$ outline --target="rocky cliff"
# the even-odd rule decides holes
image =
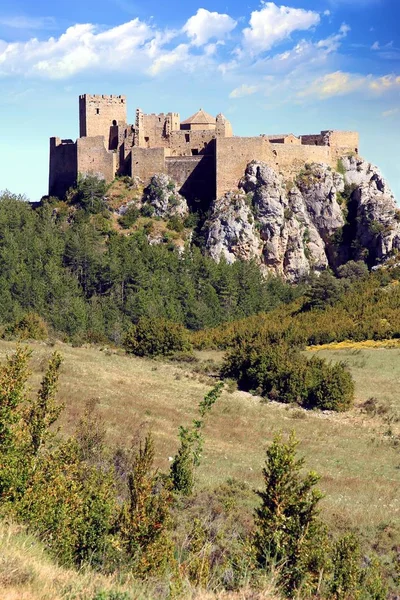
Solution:
[[[400,214],[393,195],[378,169],[359,157],[343,157],[338,164],[338,172],[323,164],[306,165],[294,181],[285,181],[281,176],[265,163],[254,161],[249,164],[237,192],[228,194],[212,203],[210,219],[207,224],[206,247],[208,253],[217,261],[224,257],[229,263],[239,258],[247,260],[256,259],[264,270],[280,274],[290,281],[297,281],[312,271],[321,271],[329,267],[334,269],[348,260],[364,260],[371,266],[386,260],[400,249]]]

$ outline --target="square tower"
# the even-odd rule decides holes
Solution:
[[[80,137],[93,137],[101,135],[104,136],[106,148],[108,149],[110,133],[110,127],[127,123],[126,96],[100,95],[93,95],[85,94],[79,96],[79,110],[80,132]]]

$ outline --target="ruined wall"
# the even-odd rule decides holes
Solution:
[[[331,147],[340,148],[344,149],[358,153],[359,143],[359,136],[358,132],[350,131],[329,131],[329,142]],[[322,132],[324,134],[328,132]]]
[[[306,163],[314,163],[312,162],[324,163],[334,167],[333,160],[330,147],[326,146],[313,146],[277,144],[273,146],[275,158],[275,165],[270,165],[280,173],[287,179],[291,179],[296,176]]]
[[[240,180],[243,177],[247,164],[253,160],[260,160],[266,162],[272,166],[275,162],[270,143],[264,136],[257,137],[243,137],[217,138],[216,143],[216,193],[218,198],[226,192],[237,188]]]
[[[192,131],[190,130],[173,131],[170,137],[169,144],[172,156],[190,156],[196,154],[203,154],[212,153],[214,149],[215,131],[211,130]]]
[[[358,153],[359,143],[359,137],[358,132],[352,131],[323,130],[320,134],[304,135],[301,136],[301,143],[305,145],[330,146],[336,149],[344,149],[347,151],[352,151]]]
[[[103,135],[106,143],[108,143],[110,131],[110,127],[114,125],[120,125],[127,122],[127,117],[126,100],[125,96],[90,95],[86,94],[79,97],[80,137],[93,137]]]
[[[157,173],[166,173],[165,162],[165,158],[170,154],[169,149],[163,148],[152,148],[152,149],[133,147],[131,153],[131,176],[133,177],[137,176],[147,184],[151,176]]]
[[[95,175],[106,180],[107,182],[111,182],[115,176],[117,164],[117,153],[107,151],[104,145],[104,140],[103,136],[97,136],[95,137],[85,137],[77,139],[77,163],[78,173],[82,175]]]
[[[62,198],[71,186],[75,186],[78,172],[77,165],[77,144],[71,140],[62,140],[56,137],[51,137],[50,142],[49,173],[49,195]]]
[[[200,156],[170,157],[166,157],[165,162],[166,173],[176,181],[180,187],[180,192],[187,199],[190,204],[200,200],[207,205],[215,198],[216,187],[215,159],[214,155],[198,155]]]
[[[163,147],[168,147],[169,143],[168,135],[167,118],[165,114],[162,113],[158,115],[154,114],[143,114],[139,126],[142,130],[140,133],[140,145],[146,148]]]
[[[327,137],[320,133],[321,134],[318,134],[302,135],[300,139],[301,139],[301,144],[306,145],[324,146],[328,145],[328,141]]]
[[[283,136],[266,136],[270,142],[270,143],[275,144],[301,145],[301,138],[291,134]]]
[[[225,118],[223,114],[219,113],[216,118],[216,136],[219,137],[233,137],[233,131],[232,126],[229,120]]]

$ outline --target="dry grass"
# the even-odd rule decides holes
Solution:
[[[118,586],[114,578],[96,574],[89,570],[78,572],[62,568],[56,565],[48,558],[43,547],[34,537],[30,535],[20,526],[0,522],[0,596],[1,600],[90,600],[100,591],[121,591],[129,586]],[[153,597],[138,585],[135,591],[135,598],[144,600]]]
[[[392,410],[399,409],[398,390],[400,378],[400,350],[378,349],[355,354],[350,351],[322,351],[321,355],[336,360],[347,359],[356,380],[357,406],[346,414],[323,414],[275,403],[266,404],[244,392],[225,393],[215,407],[205,432],[206,440],[202,464],[198,473],[200,486],[214,486],[230,477],[246,482],[252,487],[260,486],[266,446],[277,430],[289,431],[295,429],[300,442],[300,452],[306,457],[306,468],[315,470],[322,475],[320,487],[328,494],[323,503],[324,518],[336,528],[354,527],[372,536],[376,531],[399,530],[400,512],[399,486],[400,482],[399,456],[395,436],[388,434],[388,423],[382,415],[372,416],[363,412],[361,404],[372,395]],[[178,426],[189,422],[195,416],[197,404],[212,385],[212,380],[203,375],[192,372],[193,366],[131,358],[117,352],[95,348],[73,348],[67,345],[56,344],[64,357],[59,398],[67,405],[61,420],[62,433],[71,432],[88,399],[97,398],[99,411],[107,424],[108,442],[112,445],[129,446],[142,430],[151,428],[155,437],[158,466],[164,470],[169,468],[169,458],[176,451]],[[32,385],[37,385],[52,349],[44,344],[32,344],[34,351]],[[1,341],[0,358],[13,349],[14,343]],[[392,422],[391,430],[397,425]]]
[[[54,561],[50,560],[41,544],[21,526],[0,521],[0,600],[93,600],[99,592],[125,592],[129,598],[137,600],[153,600],[157,598],[166,600],[169,595],[168,581],[140,583],[131,579],[119,584],[115,576],[104,576],[87,569],[78,572],[57,566]],[[187,582],[182,582],[182,593],[180,597],[186,600],[279,600],[273,591],[273,584],[267,583],[263,592],[255,592],[249,589],[245,589],[238,592],[229,592],[217,594],[192,588]]]

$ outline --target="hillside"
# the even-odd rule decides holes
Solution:
[[[400,349],[321,350],[326,359],[347,360],[356,382],[356,406],[345,414],[313,412],[273,402],[267,404],[244,392],[225,392],[215,408],[207,426],[203,461],[198,474],[198,487],[211,489],[232,477],[252,488],[260,486],[266,445],[278,429],[288,432],[294,428],[301,442],[300,451],[306,458],[306,468],[314,469],[322,475],[321,488],[327,493],[323,505],[323,516],[338,532],[349,527],[360,531],[365,538],[395,545],[400,532],[400,511],[398,488],[400,483],[398,450],[400,406],[396,395],[400,379]],[[65,360],[61,373],[59,399],[66,404],[61,420],[61,434],[72,433],[89,400],[96,399],[96,409],[105,421],[109,445],[127,447],[149,428],[155,436],[157,465],[164,471],[169,468],[169,458],[176,452],[178,425],[188,424],[195,414],[197,404],[214,381],[204,373],[221,355],[217,353],[200,353],[200,362],[190,365],[128,357],[118,352],[96,348],[73,348],[66,344],[57,344]],[[37,386],[46,359],[53,349],[44,344],[31,343],[34,350],[32,384]],[[0,342],[0,357],[11,351],[15,343]],[[375,409],[366,402],[375,397]]]

